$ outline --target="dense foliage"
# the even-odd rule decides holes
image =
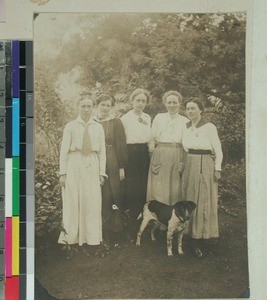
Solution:
[[[146,111],[153,117],[164,110],[161,99],[164,92],[172,89],[178,91],[184,96],[184,100],[192,96],[202,97],[208,110],[205,116],[217,125],[224,152],[224,165],[234,175],[237,165],[244,171],[245,144],[245,16],[241,14],[109,14],[73,16],[71,26],[77,26],[79,30],[73,30],[68,39],[57,43],[57,54],[51,55],[45,51],[36,52],[35,69],[36,84],[35,88],[36,122],[36,185],[37,210],[38,222],[47,215],[50,209],[59,208],[60,194],[55,188],[57,181],[58,159],[60,142],[65,123],[76,116],[76,101],[81,89],[86,88],[94,93],[109,92],[122,102],[128,103],[128,96],[134,88],[141,87],[150,90],[153,98]],[[245,197],[244,190],[240,191],[228,179],[224,179],[221,191],[221,200],[228,194],[239,194],[236,198]],[[47,49],[56,43],[52,38],[47,41]],[[245,172],[236,174],[244,181]],[[71,32],[71,28],[64,27],[64,31]],[[50,185],[44,183],[49,181]]]

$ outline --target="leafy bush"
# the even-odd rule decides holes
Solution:
[[[56,230],[60,231],[61,221],[62,204],[61,195],[61,189],[58,183],[59,179],[57,173],[58,175],[58,164],[54,162],[49,161],[43,156],[36,159],[35,164],[35,219],[35,231],[37,236],[41,236],[47,233],[51,233]]]
[[[245,162],[241,161],[240,163],[235,163],[227,164],[223,167],[221,180],[219,184],[219,209],[233,216],[237,216],[240,210],[240,206],[246,202],[246,175]]]
[[[219,193],[220,201],[223,203],[234,200],[238,202],[245,202],[246,200],[246,175],[245,162],[243,161],[239,163],[234,163],[225,165],[223,168],[221,181],[219,187]]]

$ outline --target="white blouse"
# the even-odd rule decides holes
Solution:
[[[187,152],[189,148],[190,149],[205,150],[211,150],[215,155],[215,170],[221,171],[221,165],[223,157],[220,140],[219,139],[216,126],[214,124],[207,122],[202,118],[196,126],[192,126],[191,122],[188,122],[186,129],[183,136],[182,142],[184,147]]]
[[[84,126],[87,124],[79,116],[78,118],[66,124],[64,130],[60,153],[60,175],[66,174],[68,157],[69,153],[75,151],[80,151],[82,148],[84,130]],[[96,152],[99,159],[100,169],[100,175],[107,176],[105,171],[106,169],[106,155],[105,138],[103,126],[90,118],[89,123],[88,129],[92,151]]]
[[[149,145],[149,151],[153,151],[157,142],[174,143],[181,143],[182,139],[183,133],[186,127],[186,123],[189,121],[186,117],[182,116],[177,113],[175,117],[173,118],[172,119],[169,113],[159,113],[154,119],[152,125],[152,139]]]
[[[133,144],[146,143],[150,142],[151,138],[151,119],[149,115],[145,113],[142,112],[141,116],[136,115],[133,111],[134,110],[131,110],[121,117],[121,120],[123,124],[125,130],[126,136],[126,143],[129,144]]]

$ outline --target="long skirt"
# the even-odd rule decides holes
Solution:
[[[106,172],[109,178],[105,179],[105,182],[102,188],[102,225],[104,231],[113,231],[111,224],[112,214],[114,213],[112,209],[112,205],[114,204],[121,210],[122,199],[121,184],[119,173],[119,168],[114,145],[106,145]]]
[[[99,245],[102,240],[101,198],[101,192],[99,176],[99,162],[97,154],[93,152],[87,156],[83,156],[79,151],[69,153],[69,159],[68,157],[66,180],[65,186],[62,191],[63,205],[63,227],[64,229],[60,234],[58,242],[62,244],[73,244],[77,243],[81,245],[85,243],[89,245]]]
[[[154,200],[164,203],[168,205],[173,205],[177,202],[181,200],[181,186],[180,182],[181,174],[183,167],[184,151],[181,144],[163,143],[159,143],[153,152],[149,169],[148,181],[147,194],[147,201]]]
[[[214,182],[214,159],[209,155],[187,154],[185,162],[185,169],[183,173],[182,193],[184,199],[194,201],[197,205],[196,209],[193,214],[187,230],[189,235],[193,238],[199,239],[200,238],[207,239],[217,237],[219,236],[218,219],[218,184]]]
[[[149,157],[148,148],[147,144],[128,144],[128,163],[125,169],[125,176],[124,191],[126,206],[129,210],[130,218],[130,230],[134,235],[137,230],[137,223],[136,219],[142,210],[144,205],[146,201],[147,181],[149,164]]]

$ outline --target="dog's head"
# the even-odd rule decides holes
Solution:
[[[174,206],[176,216],[183,222],[188,221],[192,213],[195,209],[197,204],[192,201],[178,201]]]

